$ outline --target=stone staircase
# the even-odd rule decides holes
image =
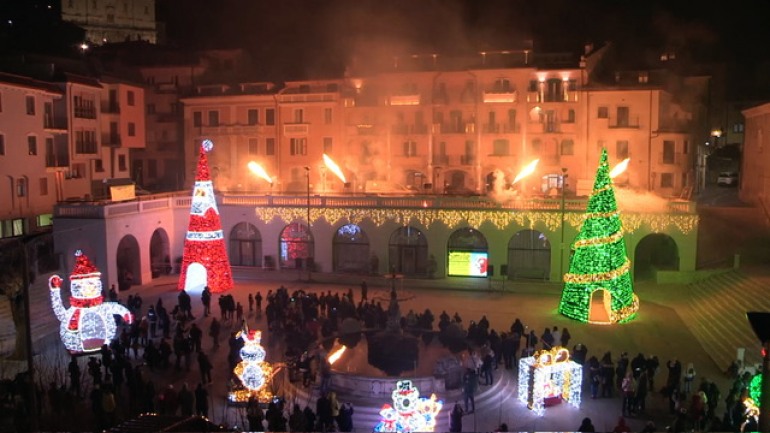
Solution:
[[[495,382],[490,386],[480,385],[475,398],[476,413],[464,416],[463,424],[469,426],[474,425],[474,416],[487,417],[498,414],[489,413],[491,408],[497,408],[506,394],[510,398],[516,398],[514,377],[512,373],[500,369],[494,372]],[[354,408],[353,420],[354,432],[371,432],[381,419],[379,412],[385,403],[393,404],[388,397],[375,399],[370,397],[360,396],[342,396],[339,403],[351,403]],[[321,393],[317,385],[305,388],[298,383],[291,383],[286,381],[285,392],[287,403],[290,407],[295,401],[303,408],[308,405],[315,410],[315,402]],[[434,431],[449,431],[449,414],[455,402],[464,403],[461,390],[451,390],[444,393],[443,398],[444,405],[438,417]],[[480,423],[484,425],[488,424],[488,420],[484,419]],[[421,397],[430,397],[425,393],[421,393]]]
[[[770,311],[770,298],[767,291],[770,286],[770,275],[750,275],[741,271],[729,271],[689,285],[690,301],[679,312],[689,329],[708,353],[719,368],[725,370],[736,357],[738,348],[745,348],[745,365],[754,365],[761,362],[761,346],[746,317],[745,313],[749,311]]]

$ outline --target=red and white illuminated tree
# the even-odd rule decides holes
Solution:
[[[209,140],[204,140],[201,145],[192,200],[188,229],[184,243],[183,257],[178,289],[199,292],[207,285],[213,293],[227,291],[233,287],[232,273],[227,254],[225,242],[212,182],[210,176],[207,155],[213,148],[213,143]]]

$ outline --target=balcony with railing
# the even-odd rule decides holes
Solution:
[[[680,153],[671,153],[661,152],[658,156],[658,164],[663,165],[680,165],[684,164],[688,162],[688,154]]]
[[[352,194],[348,196],[313,196],[309,207],[320,210],[340,208],[363,209],[385,209],[467,210],[490,211],[526,210],[560,212],[564,210],[571,212],[585,212],[588,199],[568,199],[563,201],[559,198],[521,197],[516,200],[503,203],[484,197],[406,196],[370,196]],[[130,214],[141,214],[145,212],[154,212],[160,209],[189,209],[191,201],[190,192],[186,192],[155,194],[136,198],[130,202],[115,203],[108,200],[96,201],[61,202],[54,207],[54,218],[107,219]],[[226,193],[221,193],[217,195],[220,206],[242,206],[246,208],[257,206],[268,208],[308,208],[308,201],[305,195],[286,196],[280,195],[250,195]],[[696,214],[694,202],[684,201],[670,201],[668,205],[668,214]]]
[[[95,140],[77,140],[75,144],[75,150],[77,154],[97,154],[97,144]]]
[[[486,134],[497,134],[501,132],[501,125],[498,123],[483,123],[482,126],[482,132]]]
[[[50,132],[67,132],[68,128],[67,121],[66,117],[60,116],[44,115],[44,129]]]
[[[114,101],[103,101],[101,104],[101,112],[104,114],[119,114],[120,112],[120,104]]]
[[[521,128],[519,123],[515,123],[513,124],[509,123],[505,123],[501,126],[503,126],[503,132],[506,133],[519,133]]]
[[[121,135],[117,133],[108,133],[106,134],[102,134],[102,146],[115,147],[121,147]]]
[[[409,129],[410,133],[415,134],[427,134],[428,132],[428,126],[425,124],[415,124],[413,125],[409,125]]]
[[[91,106],[86,106],[75,106],[73,112],[74,110],[74,116],[78,118],[89,119],[96,119],[96,111],[95,107]]]
[[[460,155],[460,165],[467,166],[475,164],[476,160],[476,159],[475,155],[471,155],[465,154],[467,155]]]
[[[407,106],[420,105],[421,101],[421,95],[418,93],[414,94],[394,95],[389,96],[389,105],[394,106]]]
[[[517,102],[518,97],[517,92],[511,89],[493,89],[489,90],[485,90],[483,93],[483,103],[513,103]]]
[[[608,119],[608,128],[613,129],[639,129],[640,127],[639,116],[629,117],[614,117],[610,116]]]
[[[69,166],[69,155],[65,153],[61,154],[51,153],[46,153],[45,158],[46,168],[64,168]]]
[[[449,156],[444,154],[439,154],[437,155],[433,155],[432,161],[433,165],[438,165],[445,166],[449,164],[449,160],[450,160]]]
[[[263,133],[270,127],[263,125],[248,125],[236,123],[237,124],[228,124],[226,125],[221,123],[216,126],[200,126],[200,135],[251,135]],[[287,125],[284,125],[285,131],[287,126],[295,126],[295,124],[291,124]],[[297,134],[286,134],[289,135],[299,135]],[[306,130],[308,125],[304,125]]]

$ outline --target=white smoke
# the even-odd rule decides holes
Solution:
[[[618,207],[621,212],[656,213],[664,213],[669,211],[668,201],[652,192],[646,191],[636,191],[629,189],[615,187],[615,194]]]

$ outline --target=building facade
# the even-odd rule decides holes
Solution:
[[[765,215],[770,215],[770,171],[768,167],[770,163],[770,153],[764,151],[765,147],[770,146],[770,103],[765,103],[742,111],[745,119],[745,135],[744,139],[742,164],[739,176],[740,190],[739,194],[741,199],[762,209]]]
[[[156,44],[158,37],[157,26],[155,16],[155,0],[61,0],[62,20],[73,23],[86,31],[86,40],[92,43],[99,44],[121,42],[133,40],[141,40]]]
[[[15,75],[0,74],[0,170],[3,179],[0,185],[0,237],[10,237],[19,236],[42,229],[51,228],[54,204],[63,196],[56,167],[65,167],[69,164],[66,146],[67,126],[64,117],[55,111],[64,97],[63,92],[55,85]]]
[[[223,148],[213,162],[215,183],[222,191],[265,191],[329,193],[388,193],[473,195],[494,194],[502,196],[559,194],[564,183],[568,195],[587,195],[601,148],[608,148],[613,165],[629,158],[628,171],[616,181],[621,185],[667,197],[689,196],[695,183],[695,152],[693,147],[700,107],[682,103],[655,74],[639,75],[632,83],[619,75],[610,85],[591,82],[587,59],[575,66],[558,68],[535,65],[529,52],[505,53],[506,67],[495,67],[487,59],[471,68],[444,67],[435,58],[427,71],[419,64],[400,62],[395,69],[367,76],[317,81],[286,82],[279,86],[257,83],[222,84],[196,87],[194,94],[183,98],[186,173],[192,173],[197,144],[206,137]],[[261,164],[275,180],[270,186],[252,175],[246,165],[251,159]],[[518,171],[535,159],[540,160],[533,175],[513,184]],[[341,168],[346,182],[333,177],[322,155],[328,154]]]

